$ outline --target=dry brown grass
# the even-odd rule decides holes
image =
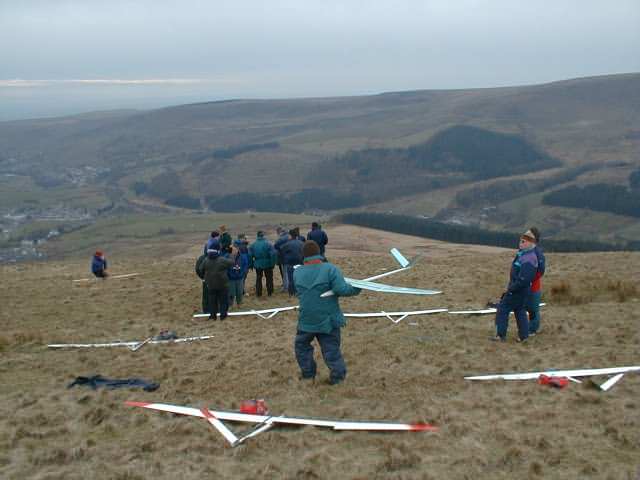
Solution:
[[[319,380],[313,385],[300,383],[292,348],[296,314],[283,314],[272,319],[234,318],[224,322],[193,321],[190,315],[199,309],[200,286],[192,270],[200,246],[175,245],[173,253],[158,258],[149,247],[113,257],[113,272],[142,271],[144,276],[75,286],[70,279],[85,276],[86,258],[0,269],[1,312],[0,363],[0,478],[85,478],[108,479],[176,478],[395,479],[634,478],[640,465],[637,454],[640,449],[640,377],[629,374],[606,394],[575,383],[560,391],[528,382],[467,382],[462,377],[470,374],[639,364],[638,295],[631,282],[640,276],[640,254],[588,254],[548,255],[549,269],[545,282],[549,305],[542,310],[543,333],[524,345],[515,344],[513,324],[506,345],[486,341],[493,330],[493,318],[437,315],[408,319],[396,325],[385,319],[352,319],[343,332],[343,350],[349,371],[346,383],[335,388],[322,383],[329,374],[319,358]],[[328,254],[349,276],[367,276],[394,265],[384,250],[400,244],[409,255],[421,251],[427,257],[415,269],[388,279],[388,283],[443,289],[444,295],[427,298],[367,293],[342,301],[344,311],[366,311],[478,306],[503,290],[512,251],[460,246],[348,227],[329,229],[332,242]],[[232,450],[212,427],[202,420],[123,406],[125,400],[151,401],[234,410],[242,399],[264,397],[275,413],[321,417],[430,422],[440,426],[440,433],[397,433],[337,432],[316,428],[277,427]],[[186,345],[146,346],[134,353],[121,348],[74,351],[46,350],[44,343],[143,339],[165,327],[184,335],[215,334],[214,340]],[[76,376],[98,373],[113,378],[140,377],[161,382],[160,390],[151,393],[135,390],[95,391],[65,387]],[[272,299],[247,297],[244,309],[288,305],[288,296],[278,293]],[[347,249],[353,239],[360,239],[357,253]],[[577,295],[588,296],[588,301],[566,300]],[[229,424],[238,432],[248,427]]]

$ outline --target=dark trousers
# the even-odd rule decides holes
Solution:
[[[284,265],[282,263],[278,263],[277,265],[279,270],[283,285],[284,287],[286,273],[284,269]]]
[[[538,291],[536,292],[531,292],[528,297],[526,301],[526,308],[528,312],[529,316],[529,333],[537,333],[540,327],[540,303],[542,292]]]
[[[270,296],[273,294],[274,287],[273,286],[273,267],[265,269],[256,268],[256,296],[260,297],[262,294],[262,277],[264,273],[266,279],[266,283],[267,295]]]
[[[509,313],[513,311],[517,322],[519,338],[523,340],[527,338],[529,334],[529,325],[526,307],[527,294],[505,294],[497,307],[496,317],[495,321],[496,325],[496,334],[504,339],[507,333]]]
[[[218,314],[220,314],[220,319],[223,320],[227,317],[228,309],[228,288],[224,288],[222,289],[209,289],[208,293],[210,312],[210,316],[215,319]]]
[[[288,280],[287,288],[288,290],[289,295],[292,296],[296,294],[296,291],[293,277],[294,271],[294,265],[287,264],[286,267],[287,271],[286,272]]]
[[[209,300],[209,295],[207,287],[205,282],[202,282],[202,312],[205,313],[210,313]]]
[[[316,338],[320,346],[323,358],[325,363],[330,370],[330,382],[333,384],[339,383],[346,378],[346,366],[340,349],[341,339],[340,328],[335,328],[329,333],[311,333],[298,330],[295,337],[294,346],[296,358],[302,374],[302,378],[315,378],[317,366],[314,357],[314,348],[312,344],[313,339]]]

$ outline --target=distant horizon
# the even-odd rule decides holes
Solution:
[[[439,91],[472,90],[528,87],[593,78],[614,76],[639,75],[640,71],[626,71],[546,80],[537,82],[521,82],[479,86],[393,89],[375,91],[347,92],[340,94],[315,95],[304,94],[284,96],[276,95],[229,95],[216,97],[200,91],[190,92],[175,92],[176,88],[184,85],[202,87],[216,83],[207,79],[179,79],[41,79],[0,79],[0,99],[3,103],[3,109],[0,113],[0,122],[24,121],[122,111],[147,111],[188,105],[229,101],[266,101],[361,97],[397,93],[405,93],[423,91]],[[39,89],[45,98],[37,97],[26,103],[24,97],[19,95],[15,98],[10,96],[11,91],[20,92],[35,88]],[[70,86],[83,89],[81,98],[74,103],[69,104],[69,97],[65,101],[64,96],[73,93],[68,90]],[[133,88],[146,89],[143,95],[131,96]],[[61,89],[59,98],[48,96],[56,88]],[[102,95],[107,90],[111,96],[106,98]],[[87,97],[88,92],[96,95]],[[9,105],[14,100],[13,108]]]

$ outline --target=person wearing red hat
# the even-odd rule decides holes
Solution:
[[[107,269],[107,262],[104,253],[98,249],[95,253],[92,259],[91,266],[91,270],[94,275],[99,278],[105,278],[108,276]]]

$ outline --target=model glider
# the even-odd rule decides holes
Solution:
[[[153,337],[140,341],[136,341],[122,342],[122,341],[107,343],[72,344],[50,344],[46,346],[49,348],[54,348],[58,349],[67,348],[87,348],[110,347],[128,347],[130,350],[135,351],[147,344],[165,344],[189,342],[209,339],[214,337],[209,335],[207,336],[188,337],[166,340],[154,340]]]
[[[400,268],[361,280],[345,277],[345,281],[351,285],[358,288],[372,291],[388,293],[397,293],[419,295],[429,295],[440,294],[440,291],[404,287],[400,287],[374,282],[374,280],[410,269],[415,265],[417,257],[410,261],[405,258],[395,247],[389,251],[396,261],[400,264]],[[335,294],[330,290],[321,294],[321,297],[327,297]]]
[[[490,314],[494,314],[498,311],[497,310],[496,308],[485,308],[487,309],[469,310],[454,311],[450,311],[447,313],[454,314],[477,315]],[[546,305],[546,303],[540,303],[539,306],[541,307]]]
[[[244,316],[255,315],[261,318],[265,319],[269,319],[273,317],[279,313],[285,311],[290,311],[298,308],[298,306],[289,306],[287,307],[282,307],[270,309],[257,310],[253,310],[234,312],[228,312],[228,316]],[[211,315],[207,313],[201,313],[197,314],[193,314],[193,318],[207,318]]]
[[[447,312],[447,308],[438,308],[440,309],[423,310],[417,311],[395,312],[386,312],[382,311],[378,313],[345,313],[344,317],[361,318],[366,318],[385,317],[392,321],[395,325],[409,316],[422,315],[430,314]]]
[[[112,275],[102,278],[95,277],[91,278],[74,279],[73,282],[88,282],[92,280],[116,279],[120,279],[133,277],[136,276],[141,275],[141,273],[129,273],[131,274]]]
[[[211,410],[206,408],[202,409],[166,404],[127,401],[125,405],[203,418],[209,422],[222,434],[232,447],[237,446],[245,440],[267,430],[276,424],[303,425],[332,428],[336,430],[400,431],[437,431],[438,427],[425,423],[415,423],[411,424],[401,423],[356,421],[334,420],[299,417],[275,416],[243,413],[235,411]],[[237,422],[248,422],[257,425],[239,437],[234,434],[222,421],[222,420]]]
[[[620,380],[625,373],[640,371],[640,366],[626,366],[624,367],[616,367],[596,369],[562,370],[557,370],[523,373],[499,374],[463,377],[467,380],[494,380],[498,379],[507,380],[526,380],[537,379],[542,375],[549,377],[563,377],[575,382],[582,383],[576,378],[604,375],[615,375],[601,385],[597,385],[600,390],[605,391],[609,390],[612,386]]]

